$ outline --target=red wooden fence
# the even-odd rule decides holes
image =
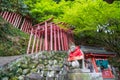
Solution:
[[[10,23],[15,27],[21,30],[22,31],[23,31],[30,34],[30,38],[28,43],[27,54],[32,53],[36,53],[40,51],[64,51],[68,50],[70,43],[71,45],[74,41],[73,40],[73,34],[71,30],[66,30],[62,29],[57,25],[51,22],[50,21],[52,20],[48,20],[44,22],[37,24],[33,26],[32,25],[32,21],[28,18],[24,17],[21,15],[16,13],[10,12],[4,11],[6,12],[0,12],[0,14],[4,19]]]
[[[32,26],[32,21],[28,18],[24,17],[21,15],[17,13],[4,11],[5,12],[0,12],[0,16],[2,16],[2,18],[3,18],[15,27],[18,28],[23,31],[27,33],[30,33]]]
[[[71,30],[66,30],[62,29],[57,25],[51,22],[49,22],[45,21],[44,23],[35,25],[34,28],[32,28],[30,37],[28,45],[27,53],[29,54],[30,53],[36,53],[40,51],[67,51],[69,47],[69,45],[73,43],[73,35]]]

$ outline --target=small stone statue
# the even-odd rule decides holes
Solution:
[[[81,51],[79,46],[72,45],[71,47],[70,45],[70,48],[68,52],[68,57],[69,65],[73,67],[71,68],[77,69],[75,68],[80,68],[80,64],[79,60],[83,59],[83,53]]]

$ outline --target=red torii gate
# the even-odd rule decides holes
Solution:
[[[27,54],[32,53],[36,53],[40,51],[67,51],[69,47],[69,45],[73,43],[74,42],[73,39],[73,35],[72,30],[68,29],[70,30],[65,30],[60,28],[57,24],[50,22],[52,20],[48,20],[46,21],[33,26],[33,28],[32,28],[30,37],[27,50]]]
[[[73,44],[74,40],[73,39],[73,35],[72,30],[68,29],[68,30],[61,29],[58,25],[51,22],[49,22],[53,19],[52,18],[46,21],[33,26],[32,25],[32,20],[30,18],[24,17],[21,15],[17,13],[5,11],[3,13],[1,10],[0,15],[0,16],[10,23],[15,27],[21,30],[22,31],[27,33],[30,34],[30,37],[27,50],[27,53],[33,53],[46,50],[47,51],[67,51],[69,47],[70,44]]]

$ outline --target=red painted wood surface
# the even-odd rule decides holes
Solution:
[[[96,58],[92,57],[92,63],[96,72],[98,72],[98,69],[96,64],[95,59]]]
[[[105,69],[107,70],[102,70],[102,74],[103,78],[114,78],[114,77],[110,69]]]
[[[64,50],[63,38],[62,30],[60,31],[61,33],[61,40],[62,50]]]
[[[58,35],[58,50],[61,50],[60,39],[60,28],[57,29]]]
[[[48,26],[47,28],[47,22],[45,22],[45,29],[44,27],[45,31],[45,49],[47,52],[48,48],[48,40],[47,42],[48,36],[48,31],[47,33],[48,29],[47,30]]]
[[[31,34],[29,40],[27,51],[27,54],[31,53],[30,52],[30,48],[32,39],[33,33],[33,29],[32,27]]]
[[[53,27],[51,22],[50,27],[50,50],[53,50]]]
[[[27,33],[30,33],[32,26],[32,21],[31,20],[27,18],[22,16],[22,15],[12,12],[8,12],[7,11],[3,12],[0,12],[0,16],[3,18],[15,27],[18,28],[22,29],[20,30],[25,32]],[[21,26],[21,24],[22,24],[22,25]],[[29,29],[28,30],[28,28],[29,28]]]
[[[46,21],[33,26],[32,25],[32,21],[26,17],[24,17],[21,15],[16,13],[10,12],[4,11],[6,12],[0,12],[0,16],[2,16],[2,18],[3,18],[11,24],[16,28],[20,29],[20,30],[29,34],[30,34],[30,36],[28,44],[27,52],[28,54],[31,53],[37,53],[37,52],[46,50],[47,51],[59,51],[57,50],[61,51],[59,50],[63,51],[67,51],[69,49],[69,45],[73,43],[74,43],[73,40],[73,36],[72,36],[73,34],[71,30],[65,30],[61,29],[58,25],[55,24],[50,21],[52,19],[50,19]]]
[[[59,29],[61,28],[57,25],[53,23],[49,22],[45,22],[44,24],[37,24],[37,26],[35,25],[33,29],[33,34],[32,32],[33,36],[34,34],[33,41],[31,41],[31,44],[32,48],[28,47],[31,48],[27,50],[31,50],[31,53],[37,53],[37,52],[46,50],[49,51],[56,51],[60,50],[63,51],[67,51],[69,49],[69,45],[74,42],[68,40],[72,38],[68,36],[71,35],[71,31],[67,30]],[[39,38],[37,37],[38,35],[39,37]],[[37,30],[37,34],[36,32]]]

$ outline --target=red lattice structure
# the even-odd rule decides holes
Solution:
[[[69,45],[73,43],[74,42],[73,37],[73,35],[72,30],[66,30],[62,29],[57,25],[54,23],[50,22],[50,20],[43,22],[38,24],[32,27],[35,27],[33,28],[32,28],[30,37],[28,45],[27,54],[32,53],[36,53],[40,51],[67,51],[69,47]]]
[[[24,17],[21,15],[17,13],[5,11],[4,12],[0,12],[0,16],[5,19],[5,20],[11,24],[15,27],[19,29],[24,32],[29,33],[31,32],[32,24],[32,20],[30,18]]]
[[[24,17],[21,15],[17,13],[4,11],[5,12],[0,12],[0,16],[5,19],[5,20],[11,24],[16,28],[17,28],[26,33],[30,34],[30,38],[28,43],[27,54],[34,53],[36,53],[40,51],[67,51],[69,47],[70,44],[73,44],[74,40],[73,39],[73,35],[72,30],[68,29],[69,30],[62,29],[56,24],[52,22],[51,23],[52,18],[44,22],[37,24],[33,26],[32,25],[32,20],[30,18]]]

